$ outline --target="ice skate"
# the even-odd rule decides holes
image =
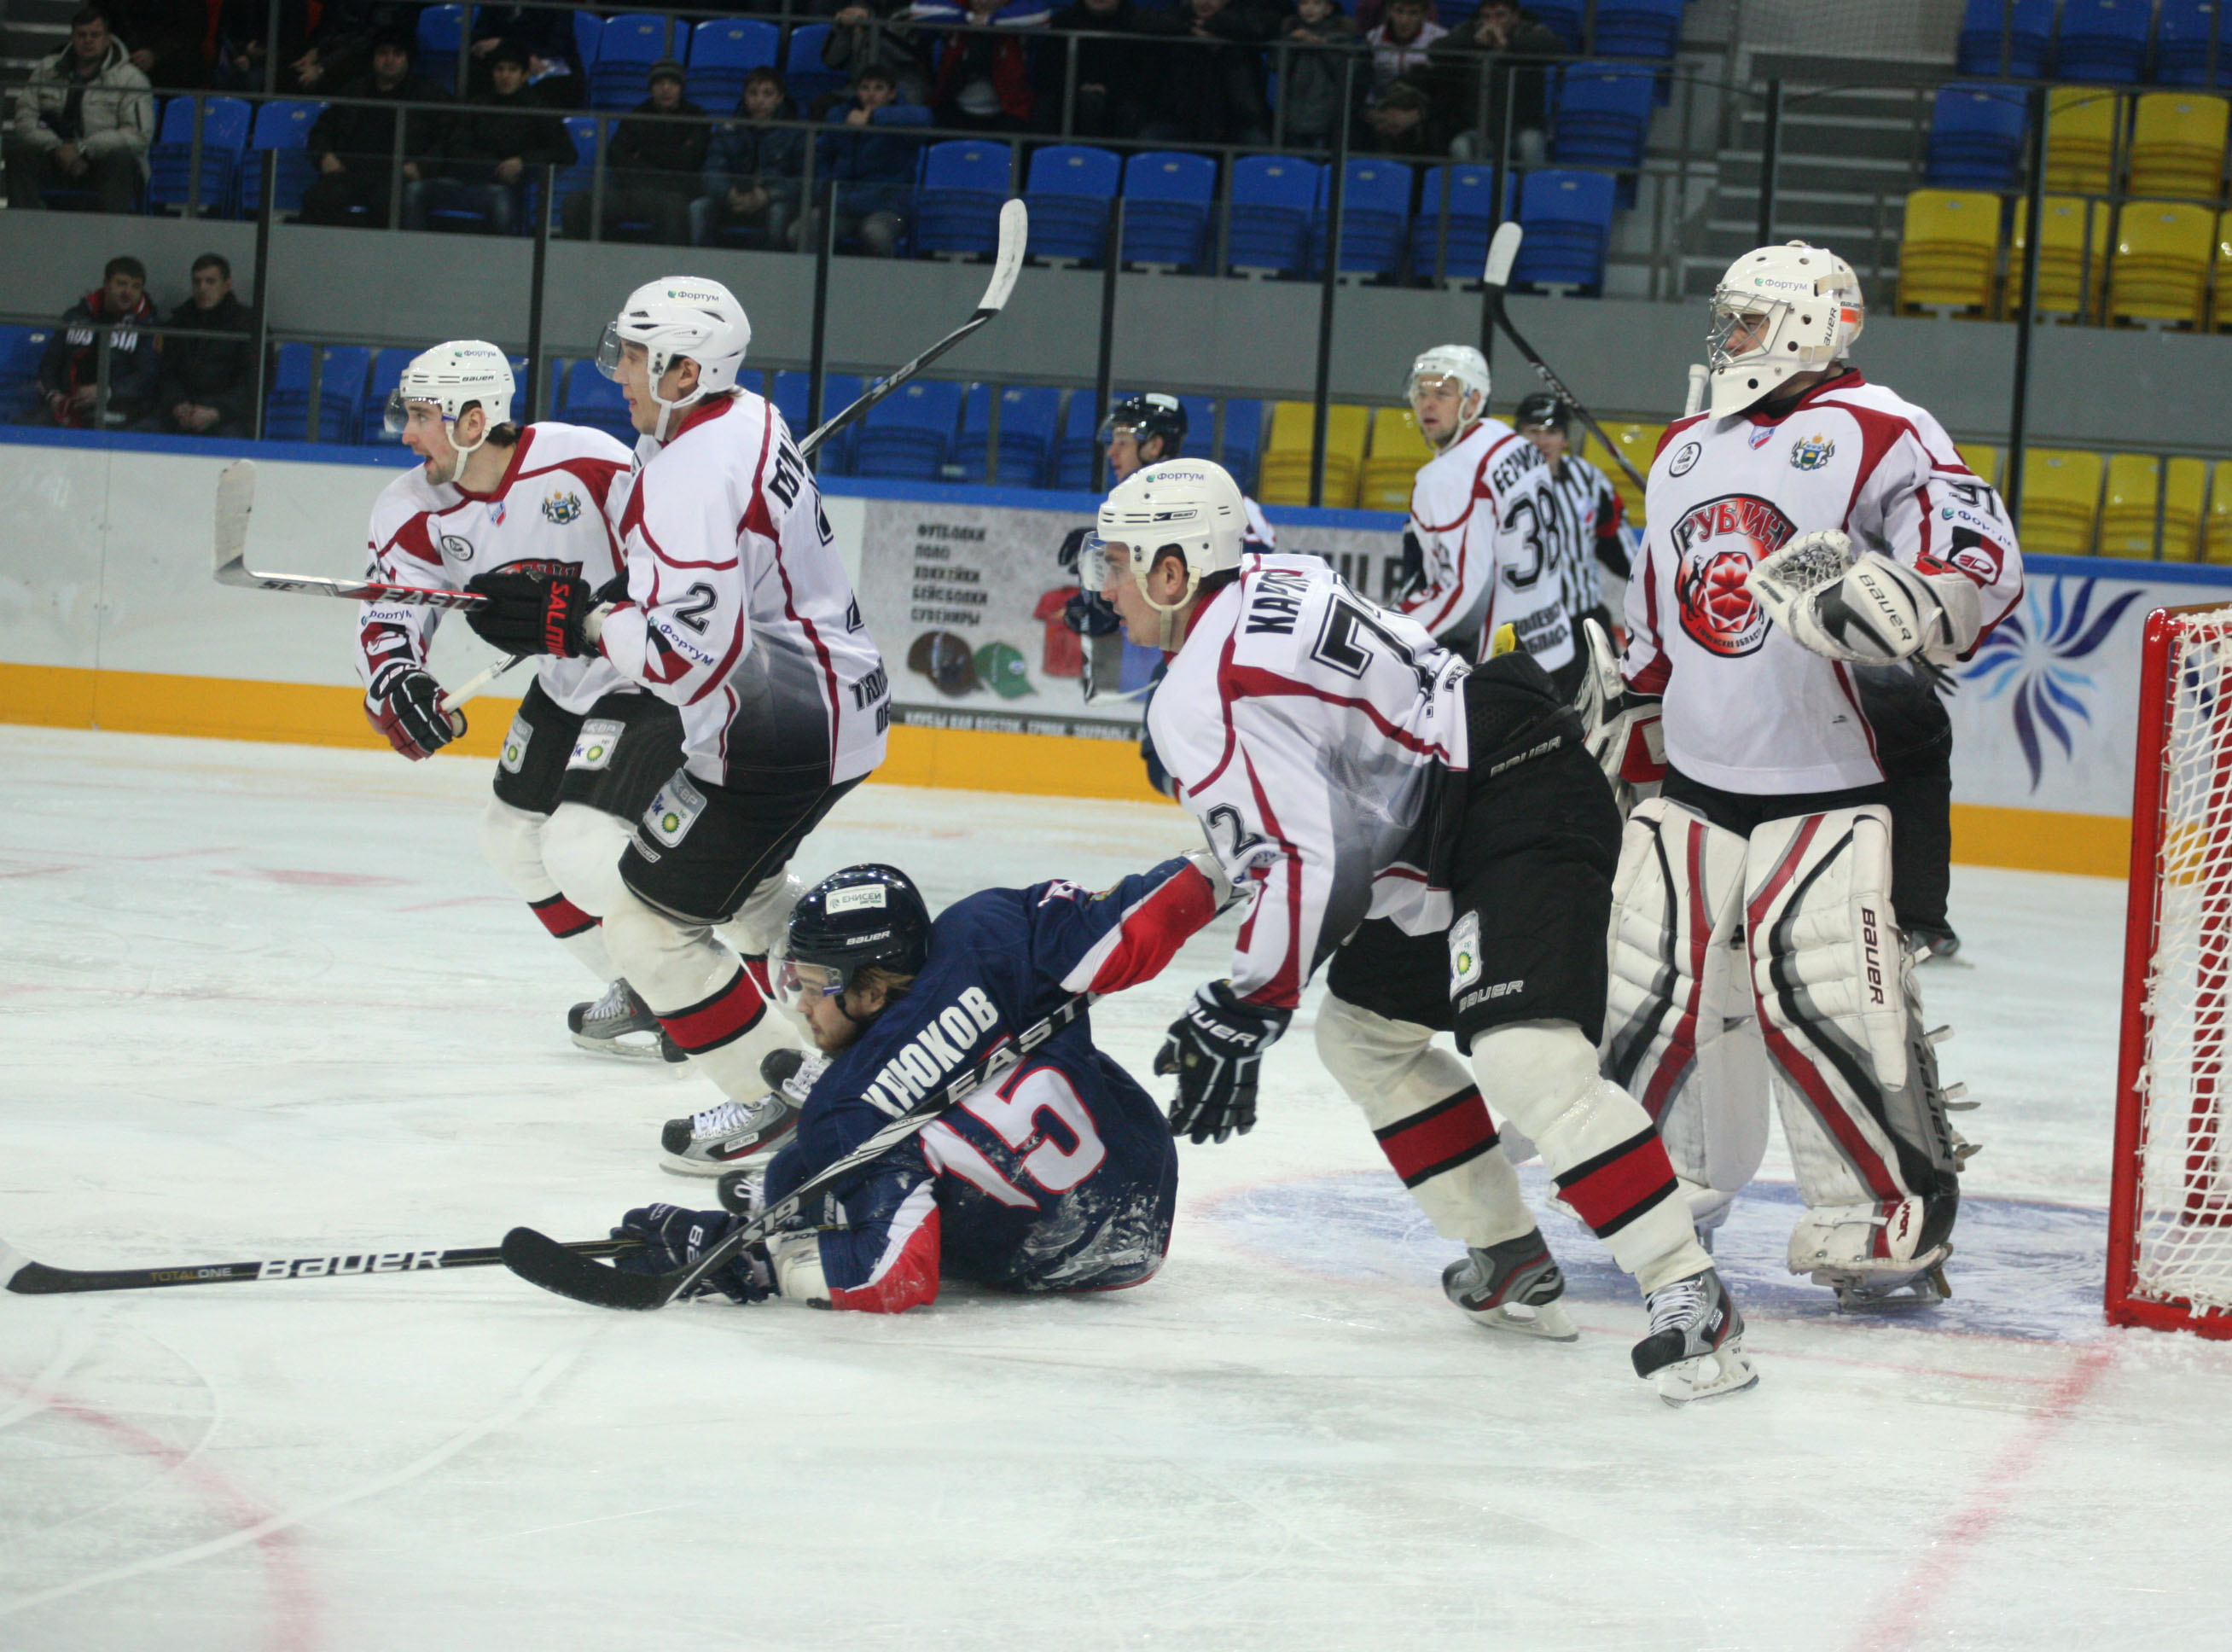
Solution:
[[[760,1076],[771,1087],[769,1094],[750,1105],[730,1100],[686,1118],[669,1121],[661,1130],[665,1167],[678,1174],[718,1176],[749,1163],[762,1168],[766,1157],[792,1137],[807,1094],[829,1063],[826,1058],[792,1047],[772,1050],[761,1063]]]
[[[1740,1391],[1755,1385],[1759,1377],[1742,1350],[1743,1320],[1715,1270],[1710,1269],[1649,1292],[1645,1301],[1650,1314],[1650,1332],[1632,1350],[1636,1374],[1654,1382],[1661,1398],[1671,1407]]]
[[[1917,925],[1908,927],[1906,940],[1912,962],[1917,965],[1952,960],[1959,951],[1962,944],[1959,935],[1949,927]]]
[[[1860,1312],[1900,1308],[1937,1305],[1952,1296],[1941,1259],[1919,1272],[1862,1273],[1846,1270],[1818,1270],[1810,1276],[1813,1282],[1833,1289],[1840,1311]],[[1950,1257],[1951,1246],[1943,1247],[1943,1254]]]
[[[1489,1328],[1560,1342],[1577,1341],[1579,1332],[1559,1301],[1566,1287],[1563,1276],[1538,1229],[1485,1248],[1469,1248],[1467,1256],[1449,1265],[1442,1276],[1445,1295],[1473,1320]]]
[[[598,1001],[576,1004],[567,1013],[571,1040],[579,1047],[593,1051],[631,1058],[655,1058],[672,1064],[686,1061],[686,1055],[665,1031],[659,1020],[624,979],[615,979]]]

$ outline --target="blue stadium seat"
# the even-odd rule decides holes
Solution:
[[[1245,493],[1253,491],[1261,447],[1264,404],[1258,400],[1230,400],[1225,401],[1220,464],[1232,475]]]
[[[605,21],[594,11],[583,10],[574,12],[573,26],[576,53],[574,66],[585,86],[597,59]]]
[[[1561,165],[1635,168],[1640,166],[1653,107],[1655,76],[1599,62],[1572,65],[1562,74],[1550,146],[1551,159]]]
[[[1444,279],[1461,282],[1477,280],[1484,265],[1489,243],[1498,218],[1493,204],[1495,168],[1489,164],[1475,163],[1429,168],[1423,177],[1411,238],[1411,264],[1413,279],[1431,281],[1437,266],[1437,243],[1443,233],[1444,181],[1447,177],[1447,248],[1439,257]],[[1516,177],[1506,175],[1506,217],[1515,192]]]
[[[466,8],[461,4],[425,5],[420,11],[417,22],[418,57],[431,78],[444,85],[454,84],[451,76],[442,72],[438,63],[447,59],[453,67],[464,32]]]
[[[362,445],[399,446],[399,437],[388,435],[384,427],[387,400],[398,385],[402,372],[418,352],[414,346],[382,348],[373,357],[359,423],[360,440]]]
[[[814,98],[841,90],[847,82],[845,75],[827,67],[822,61],[823,47],[832,31],[831,25],[818,23],[793,29],[784,56],[784,78],[788,91],[801,110],[807,110]]]
[[[2027,92],[2019,87],[1956,84],[1942,88],[1937,94],[1926,163],[1926,179],[1932,187],[1979,189],[2002,192],[2015,190],[2028,127]]]
[[[999,211],[1007,198],[1011,153],[1005,143],[974,139],[949,140],[929,146],[923,151],[913,237],[918,255],[957,254],[990,257],[997,248]]]
[[[234,205],[239,159],[248,140],[251,119],[250,107],[243,99],[213,96],[204,100],[199,198],[202,212],[221,218]],[[172,99],[164,107],[155,139],[149,149],[148,203],[151,211],[173,206],[185,209],[191,194],[192,153],[196,100],[189,95]]]
[[[1346,161],[1339,266],[1340,272],[1392,277],[1398,273],[1405,242],[1414,179],[1409,166],[1379,158],[1355,158]],[[1326,232],[1324,218],[1330,206],[1331,169],[1327,166],[1320,174],[1310,237],[1311,268],[1320,272]]]
[[[2063,0],[2054,55],[2054,77],[2060,80],[2112,84],[2130,84],[2140,81],[2152,21],[2152,0]]]
[[[796,440],[802,440],[814,426],[808,422],[809,374],[801,371],[788,370],[777,373],[771,398]],[[862,380],[855,374],[826,374],[822,416],[824,421],[860,397],[865,387]],[[852,446],[859,431],[857,426],[831,439],[816,457],[815,468],[823,474],[851,474]]]
[[[620,386],[604,377],[593,360],[578,360],[569,365],[554,362],[552,370],[561,389],[552,416],[560,422],[579,425],[602,430],[632,449],[638,438]]]
[[[37,398],[37,377],[41,362],[51,335],[49,328],[19,326],[0,326],[0,420],[11,420],[30,411]]]
[[[1080,387],[1070,393],[1056,454],[1055,486],[1065,491],[1086,491],[1092,487],[1094,456],[1099,448],[1098,432],[1105,411],[1097,405],[1091,387]]]
[[[321,102],[284,101],[265,103],[257,108],[250,138],[239,171],[237,211],[242,217],[253,217],[261,206],[263,151],[276,150],[279,156],[274,207],[282,214],[299,211],[303,193],[316,172],[315,163],[307,150],[307,138],[326,106]]]
[[[355,443],[359,437],[372,352],[363,346],[325,346],[320,375],[318,441],[328,443]]]
[[[307,434],[313,347],[307,342],[291,341],[278,345],[265,389],[265,438],[271,439],[306,439]]]
[[[1528,174],[1522,184],[1520,220],[1527,231],[1513,274],[1514,285],[1575,287],[1593,296],[1600,292],[1614,200],[1613,181],[1608,175],[1552,170]]]
[[[598,121],[590,115],[566,116],[563,124],[574,146],[576,159],[573,164],[557,169],[554,181],[555,192],[561,205],[574,195],[591,189],[597,148]],[[531,230],[542,208],[539,175],[529,179],[526,224]]]
[[[1216,163],[1205,156],[1165,152],[1145,152],[1132,154],[1125,165],[1122,190],[1125,204],[1122,257],[1126,263],[1165,265],[1191,272],[1205,264],[1217,180]]]
[[[1686,0],[1598,0],[1594,9],[1594,29],[1589,50],[1606,56],[1672,59],[1678,43]]]
[[[1038,150],[1031,158],[1024,197],[1029,213],[1028,256],[1098,266],[1105,251],[1109,203],[1119,186],[1123,161],[1112,152],[1086,146],[1054,145]]]
[[[2028,79],[2043,77],[2054,29],[2056,0],[2015,0],[2011,26],[2006,29],[2007,75]],[[2002,30],[2008,21],[2003,0],[1968,0],[1959,36],[1957,71],[1963,75],[1995,77],[2002,74]]]
[[[1586,0],[1535,0],[1526,9],[1535,20],[1558,36],[1567,52],[1581,50],[1584,23],[1587,8]],[[1451,8],[1444,6],[1438,16],[1444,25],[1454,29],[1459,25],[1450,16]],[[1469,5],[1465,10],[1468,18],[1477,7]]]
[[[588,78],[590,107],[628,111],[648,97],[647,73],[651,64],[666,56],[669,19],[662,16],[639,14],[613,16],[607,20],[599,38],[597,59]]]
[[[1314,162],[1282,156],[1249,156],[1236,163],[1231,172],[1228,259],[1233,268],[1284,276],[1307,268],[1306,235],[1315,208],[1324,167]]]
[[[2200,87],[2211,85],[2208,64],[2212,23],[2219,10],[2220,0],[2162,0],[2157,31],[2154,80],[2164,85]],[[2216,64],[2213,88],[2232,88],[2232,25],[2218,24],[2220,33],[2216,46]]]
[[[780,28],[775,23],[752,19],[728,18],[701,21],[691,34],[686,75],[686,96],[710,114],[728,114],[738,106],[746,78],[754,68],[775,66],[781,46]]]
[[[1054,454],[1061,393],[1054,387],[1009,387],[998,390],[997,481],[1003,485],[1036,488],[1046,485]],[[994,392],[992,387],[978,386],[964,408],[959,459],[965,480],[984,480],[987,423]]]
[[[872,409],[861,422],[855,444],[854,473],[866,478],[931,481],[948,479],[964,394],[963,386],[952,381],[917,380],[905,383]]]

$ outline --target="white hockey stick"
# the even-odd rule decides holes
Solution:
[[[220,478],[216,498],[214,576],[218,583],[237,588],[294,592],[359,601],[389,601],[451,609],[463,609],[480,606],[486,600],[477,594],[457,590],[394,584],[372,580],[355,581],[260,572],[248,568],[245,560],[246,538],[256,490],[255,462],[243,459],[228,466]]]

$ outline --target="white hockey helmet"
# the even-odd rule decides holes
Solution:
[[[1194,595],[1204,576],[1240,566],[1247,524],[1244,498],[1235,479],[1221,466],[1207,459],[1179,458],[1145,465],[1111,491],[1097,513],[1097,543],[1088,543],[1080,563],[1080,576],[1089,589],[1104,590],[1107,561],[1106,547],[1120,545],[1127,551],[1129,569],[1144,597],[1164,615],[1164,648],[1173,648],[1177,615]],[[1160,555],[1174,549],[1183,556],[1189,573],[1185,591],[1176,603],[1165,606],[1146,595],[1146,576]]]
[[[632,293],[601,338],[596,359],[599,370],[608,379],[617,378],[624,343],[642,344],[649,353],[649,392],[662,410],[657,435],[663,440],[673,408],[734,390],[750,341],[750,324],[740,302],[724,285],[704,276],[675,276],[645,283]],[[697,388],[691,395],[672,403],[659,394],[659,382],[677,359],[685,357],[696,362],[699,372]]]
[[[1796,374],[1822,368],[1846,358],[1865,324],[1865,299],[1855,272],[1846,261],[1826,250],[1794,241],[1749,252],[1731,264],[1713,295],[1708,347],[1711,415],[1718,419],[1742,413]],[[1747,348],[1731,353],[1729,343],[1738,328],[1753,319],[1762,322]]]
[[[1422,380],[1446,379],[1457,380],[1463,393],[1457,428],[1452,440],[1464,433],[1486,413],[1491,389],[1491,375],[1487,361],[1478,348],[1457,343],[1435,347],[1419,354],[1413,361],[1405,385],[1405,402],[1413,402]]]
[[[421,353],[406,366],[386,404],[384,424],[388,435],[399,435],[405,428],[411,402],[434,406],[451,432],[455,456],[449,480],[455,482],[470,454],[486,439],[486,431],[509,420],[516,385],[505,353],[485,340],[448,341]],[[467,410],[478,405],[486,417],[482,438],[469,445],[455,444],[455,425]]]

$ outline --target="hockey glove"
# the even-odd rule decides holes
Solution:
[[[693,1211],[659,1202],[628,1211],[610,1235],[614,1239],[633,1239],[644,1241],[639,1248],[614,1256],[614,1267],[632,1272],[656,1275],[681,1270],[727,1233],[736,1219],[723,1211]],[[775,1294],[764,1246],[748,1246],[728,1262],[707,1273],[684,1294],[693,1298],[719,1292],[737,1304],[756,1303]]]
[[[467,622],[477,635],[493,646],[514,655],[548,654],[572,658],[596,654],[595,626],[589,624],[599,606],[598,598],[578,569],[561,565],[552,569],[511,567],[481,574],[467,582],[465,589],[489,600],[464,611]]]
[[[1585,746],[1616,790],[1664,779],[1665,766],[1659,697],[1636,692],[1626,686],[1617,654],[1600,625],[1594,619],[1584,619],[1580,626],[1587,663],[1573,706],[1583,724]]]
[[[1976,585],[1963,574],[1932,563],[1912,568],[1872,550],[1852,558],[1847,537],[1830,530],[1803,536],[1752,569],[1746,584],[1768,616],[1811,652],[1846,663],[1880,665],[1903,660],[1924,653],[1949,658],[1971,645],[1981,626],[1981,602]]]
[[[1413,529],[1406,527],[1403,540],[1394,600],[1398,602],[1405,601],[1424,589],[1426,582],[1424,547]]]
[[[467,723],[463,711],[443,712],[438,705],[443,692],[438,681],[420,666],[405,660],[392,660],[376,669],[366,698],[367,718],[399,753],[414,761],[422,760],[465,732]]]
[[[1249,1132],[1255,1122],[1261,1056],[1285,1032],[1293,1011],[1249,1004],[1237,996],[1228,981],[1213,981],[1200,986],[1184,1015],[1171,1024],[1152,1069],[1157,1076],[1178,1077],[1178,1093],[1169,1115],[1172,1136],[1184,1135],[1196,1144]]]

